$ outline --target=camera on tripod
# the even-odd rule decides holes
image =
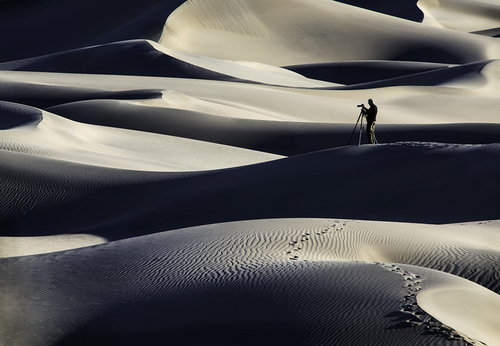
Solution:
[[[358,105],[356,106],[358,107],[364,107],[364,104],[360,104]]]

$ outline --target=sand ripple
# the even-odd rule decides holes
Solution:
[[[0,344],[21,346],[136,345],[436,345],[500,345],[500,207],[500,120],[498,116],[500,79],[499,5],[492,0],[384,0],[209,0],[73,1],[0,1],[0,62]],[[358,105],[372,98],[378,106],[376,145],[367,145]]]

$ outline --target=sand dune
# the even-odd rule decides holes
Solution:
[[[115,170],[97,166],[89,166],[4,151],[2,161],[9,163],[2,168],[4,187],[3,235],[43,235],[65,233],[91,233],[110,239],[115,239],[189,226],[239,220],[284,217],[335,217],[426,223],[448,223],[500,219],[499,210],[496,205],[498,186],[498,144],[465,146],[424,143],[401,143],[388,145],[352,147],[326,150],[259,164],[218,171],[183,173],[150,172]],[[366,191],[367,170],[376,184]],[[30,202],[24,204],[12,203],[17,199]],[[42,185],[44,193],[37,192]]]
[[[349,141],[355,124],[334,123],[300,122],[290,116],[286,122],[286,114],[280,114],[243,109],[236,104],[224,105],[188,97],[182,94],[170,92],[160,101],[137,104],[112,100],[93,100],[70,103],[47,108],[52,112],[79,122],[164,134],[212,142],[282,155],[296,155],[329,148],[345,146]],[[402,125],[392,124],[378,125],[377,138],[382,142],[395,142],[407,140],[420,141],[435,141],[451,143],[471,144],[492,143],[499,142],[500,124],[477,124],[414,124]],[[358,126],[351,144],[358,143]],[[178,108],[169,108],[174,102]],[[140,120],[135,116],[140,112]]]
[[[389,0],[382,2],[376,2],[365,0],[343,0],[339,2],[362,8],[372,11],[392,16],[417,22],[422,22],[423,18],[423,14],[421,10],[417,4],[419,2],[412,0],[403,1],[395,0]]]
[[[107,242],[107,239],[96,236],[85,234],[75,234],[71,235],[62,235],[35,237],[0,237],[0,257],[3,258],[24,256],[61,251],[71,249],[90,246]]]
[[[30,334],[3,331],[3,338],[20,345],[31,343],[65,345],[96,343],[105,345],[112,343],[132,344],[142,340],[154,345],[160,344],[166,336],[175,344],[208,343],[273,344],[277,342],[289,342],[293,344],[342,342],[347,345],[365,344],[366,335],[370,335],[370,342],[392,345],[407,344],[446,344],[446,337],[437,337],[439,332],[445,333],[446,329],[413,304],[415,293],[420,292],[417,301],[430,311],[436,309],[445,314],[457,309],[454,304],[450,309],[435,301],[438,291],[452,287],[463,295],[473,291],[475,299],[489,301],[492,313],[500,300],[494,293],[458,277],[420,267],[367,262],[359,248],[370,247],[374,258],[390,254],[392,246],[384,251],[372,236],[378,236],[386,245],[397,239],[408,245],[430,252],[441,247],[440,241],[431,241],[425,233],[437,233],[450,249],[467,252],[472,248],[487,248],[498,253],[497,234],[478,225],[450,226],[444,229],[436,226],[420,226],[422,233],[416,236],[412,229],[418,225],[364,223],[341,220],[296,220],[265,220],[207,226],[161,233],[78,250],[2,261],[2,276],[10,279],[5,287],[10,301],[24,307],[25,313],[13,311],[6,323],[15,323],[15,319],[25,319],[24,328],[29,328]],[[466,231],[471,226],[485,238],[483,243]],[[460,301],[460,312],[472,309],[474,302]],[[420,255],[402,247],[401,252],[418,261]],[[496,330],[490,330],[479,337],[495,338]],[[481,323],[482,316],[467,316],[473,322]],[[450,327],[461,320],[453,317],[449,322]],[[58,331],[47,327],[52,324],[60,326]],[[289,251],[299,256],[291,261]],[[489,324],[499,323],[491,315]],[[323,258],[310,259],[314,252]],[[16,285],[23,287],[23,293],[15,289]],[[74,285],[76,278],[85,285]],[[22,277],[14,277],[19,272],[25,273]],[[406,324],[413,332],[407,333]]]
[[[473,36],[454,31],[444,30],[332,1],[324,0],[315,1],[312,6],[301,0],[262,0],[218,1],[216,6],[202,0],[189,0],[172,13],[167,20],[159,43],[171,49],[230,60],[251,60],[278,66],[298,64],[354,60],[397,60],[454,63],[463,63],[494,58],[500,53],[498,43],[493,39],[480,36]],[[244,29],[251,27],[259,28],[247,33]],[[232,18],[231,13],[237,13],[237,21]]]
[[[117,7],[114,1],[93,0],[82,3],[78,1],[68,1],[63,4],[56,0],[48,0],[43,2],[31,1],[17,1],[7,0],[0,2],[0,25],[1,31],[10,34],[2,36],[0,40],[2,47],[11,47],[2,51],[0,61],[4,62],[34,57],[83,47],[132,39],[157,39],[161,34],[164,23],[169,14],[184,2],[183,0],[170,0],[166,1],[152,0],[147,0],[137,3],[129,2],[127,6]]]
[[[494,1],[466,1],[460,0],[456,1],[442,0],[438,1],[426,0],[418,0],[417,5],[424,13],[423,23],[458,31],[471,32],[482,32],[491,29],[497,29],[500,25],[500,5]]]
[[[498,201],[500,162],[500,76],[499,5],[493,0],[375,0],[147,0],[120,4],[110,1],[6,1],[0,6],[0,80],[0,345],[252,345],[499,345],[500,335],[500,210]],[[360,129],[360,105],[371,97],[379,107],[376,126],[377,145],[368,145],[365,131]]]
[[[26,71],[97,74],[130,75],[202,79],[211,80],[242,81],[241,80],[271,84],[300,87],[306,87],[335,86],[330,83],[323,83],[317,80],[309,80],[301,75],[276,67],[257,63],[224,61],[170,50],[152,41],[146,40],[132,40],[106,44],[38,57],[3,63],[0,63],[0,70],[17,71]]]
[[[472,122],[499,123],[494,110],[500,105],[495,93],[498,83],[498,70],[499,64],[495,62],[487,65],[478,73],[470,75],[449,84],[428,87],[403,85],[397,88],[393,86],[357,90],[347,93],[343,90],[327,90],[283,88],[250,84],[200,80],[195,83],[185,79],[119,76],[82,75],[60,74],[31,73],[27,72],[1,72],[0,77],[5,101],[27,104],[41,109],[76,101],[96,99],[133,99],[137,100],[159,98],[163,90],[172,91],[185,98],[179,99],[173,108],[189,109],[196,99],[233,107],[231,117],[239,117],[275,120],[346,123],[354,125],[359,111],[355,106],[370,97],[376,100],[384,112],[378,124],[411,124],[468,123]],[[473,80],[471,88],[463,88],[464,82]],[[228,112],[216,111],[216,115],[228,114]],[[164,106],[172,108],[171,102]],[[480,85],[475,84],[479,78]]]
[[[33,58],[1,63],[0,70],[23,71],[54,72],[96,74],[106,74],[152,76],[187,78],[191,77],[207,79],[230,79],[226,76],[221,75],[195,67],[165,54],[155,49],[152,45],[153,41],[143,40],[132,40],[121,42],[117,42],[72,50]]]
[[[32,122],[4,132],[0,142],[2,149],[15,152],[104,167],[156,171],[176,171],[217,169],[250,164],[280,158],[278,156],[244,150],[232,147],[225,147],[215,144],[176,137],[160,136],[145,132],[129,131],[116,128],[95,126],[74,122],[70,120],[56,116],[48,112],[40,111],[39,123],[34,127]],[[20,114],[38,111],[30,107],[6,103],[4,109],[9,107],[16,110],[2,113],[4,118],[16,118]],[[198,158],[194,157],[192,153],[198,153]]]
[[[370,61],[357,61],[325,63],[308,64],[288,66],[286,68],[312,78],[329,81],[346,85],[357,84],[405,76],[428,71],[447,68],[451,65],[444,64],[400,61],[390,61],[372,60]]]

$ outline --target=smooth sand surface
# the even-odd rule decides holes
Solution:
[[[468,337],[479,341],[488,345],[498,345],[500,338],[500,331],[497,329],[500,322],[497,312],[500,307],[500,301],[497,295],[479,286],[474,286],[467,282],[461,282],[462,285],[455,283],[449,287],[442,287],[423,291],[418,297],[418,304],[427,312],[434,316],[441,321],[461,332]]]
[[[418,0],[417,5],[424,14],[423,23],[426,24],[458,31],[471,32],[477,32],[500,27],[500,5],[495,1],[490,0],[472,1],[457,0],[459,1],[441,0],[437,1],[433,0]]]
[[[499,4],[489,0],[386,0],[162,0],[126,1],[119,5],[111,1],[0,1],[0,51],[0,330],[0,344],[25,346],[106,345],[395,345],[499,345],[500,274],[500,117],[500,57]],[[359,106],[371,97],[379,107],[376,125],[377,145],[368,145]]]
[[[230,60],[241,60],[246,59],[279,66],[297,64],[353,60],[396,60],[462,63],[493,58],[499,54],[499,42],[487,37],[475,37],[461,32],[444,30],[367,10],[333,1],[323,0],[314,1],[314,6],[303,0],[258,0],[218,1],[212,4],[202,0],[189,0],[172,13],[166,23],[159,43],[171,49]],[[233,19],[232,13],[238,13],[237,20]]]
[[[33,237],[0,237],[0,257],[2,258],[24,256],[43,253],[47,253],[82,247],[91,246],[107,242],[105,238],[98,237],[93,235],[81,234],[74,234],[70,235],[62,235]]]
[[[4,150],[92,165],[124,169],[156,171],[191,171],[217,169],[250,164],[280,158],[279,156],[210,143],[169,136],[160,136],[147,132],[131,131],[109,127],[95,126],[72,121],[44,111],[40,115],[40,122],[33,127],[31,123],[4,131],[0,144]],[[37,111],[25,106],[10,104],[4,107],[18,107],[10,112],[3,112],[1,116],[5,118],[17,117],[22,112]],[[196,153],[198,158],[191,154]]]

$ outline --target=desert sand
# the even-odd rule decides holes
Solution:
[[[39,346],[94,345],[484,345],[500,345],[500,116],[500,4],[491,0],[364,1],[360,0],[149,0],[120,3],[109,1],[5,1],[0,3],[0,127],[0,345]],[[377,103],[376,144],[368,145],[359,106],[371,98]]]

